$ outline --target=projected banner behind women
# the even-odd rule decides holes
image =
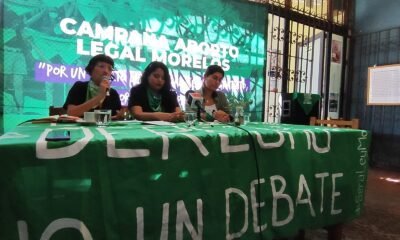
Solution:
[[[177,91],[181,104],[185,101],[184,94],[187,90],[201,88],[203,71],[211,64],[219,64],[227,73],[220,89],[226,93],[233,107],[238,104],[245,105],[249,102],[247,110],[252,111],[256,119],[261,120],[264,58],[264,27],[266,16],[265,9],[254,4],[238,1],[219,0],[210,2],[206,0],[188,1],[181,0],[172,2],[164,0],[154,1],[137,0],[133,1],[90,0],[82,1],[65,0],[61,1],[44,0],[40,1],[4,1],[4,46],[2,50],[4,55],[4,86],[3,90],[4,130],[6,131],[24,120],[46,116],[50,105],[61,106],[73,82],[88,80],[84,68],[91,56],[103,53],[111,56],[116,61],[115,80],[112,85],[119,93],[123,104],[127,105],[130,88],[138,83],[142,71],[150,61],[162,61],[170,68],[173,88]]]

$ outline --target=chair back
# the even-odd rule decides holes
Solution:
[[[49,109],[49,116],[57,115],[61,115],[66,114],[66,110],[64,108],[60,107],[58,107],[50,106]]]
[[[344,128],[348,128],[359,129],[359,119],[346,120],[336,119],[326,120],[322,119],[318,119],[315,117],[311,117],[310,120],[310,125],[316,126],[317,125],[322,126],[335,127]]]

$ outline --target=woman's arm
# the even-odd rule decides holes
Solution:
[[[70,104],[67,105],[67,114],[73,116],[82,117],[84,113],[85,112],[89,111],[102,103],[102,102],[106,96],[106,92],[109,87],[110,87],[110,83],[106,80],[103,80],[100,85],[99,91],[97,95],[83,103],[78,105]]]
[[[225,112],[221,110],[218,110],[213,113],[213,115],[214,119],[218,120],[220,122],[229,122],[230,120],[230,115]]]
[[[174,114],[176,119],[176,122],[183,121],[184,121],[184,114],[181,110],[180,107],[176,107],[175,110]]]
[[[99,105],[103,97],[102,97],[98,95],[91,99],[79,105],[77,105],[69,104],[67,107],[67,114],[71,116],[83,117],[84,112],[87,112]]]
[[[229,122],[230,120],[230,115],[229,117],[230,110],[230,106],[224,93],[220,92],[218,92],[218,97],[217,102],[218,100],[217,109],[218,110],[213,113],[213,117],[217,120],[221,122]]]
[[[130,109],[135,119],[145,121],[165,121],[174,122],[181,121],[183,118],[183,114],[180,110],[180,108],[177,108],[175,112],[171,113],[159,112],[143,112],[143,110],[141,106],[132,106],[131,109]]]

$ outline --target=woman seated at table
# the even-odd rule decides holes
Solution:
[[[141,77],[139,85],[132,87],[128,103],[128,107],[135,119],[147,121],[150,120],[159,120],[172,122],[183,121],[183,113],[179,106],[176,93],[172,91],[171,80],[168,68],[164,63],[155,61],[146,67]]]
[[[216,65],[210,65],[206,70],[203,79],[203,83],[202,88],[195,92],[200,92],[204,99],[203,102],[203,107],[206,113],[201,114],[203,119],[207,121],[212,121],[216,120],[220,122],[228,122],[232,119],[229,114],[230,112],[230,107],[226,97],[224,93],[220,91],[216,91],[219,87],[224,76],[224,70],[220,66]]]
[[[67,110],[67,115],[82,117],[85,112],[92,111],[95,109],[111,109],[113,118],[118,118],[123,113],[120,113],[121,107],[121,103],[119,95],[114,89],[110,88],[110,81],[109,81],[114,66],[114,62],[112,58],[102,53],[91,58],[85,70],[90,76],[90,80],[85,82],[78,81],[74,83],[68,94],[67,98],[63,106],[63,108]]]

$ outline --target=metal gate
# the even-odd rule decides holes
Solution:
[[[344,79],[347,39],[347,29],[345,24],[351,1],[335,0],[274,0],[265,2],[269,10],[268,21],[266,50],[267,52],[265,94],[265,122],[280,122],[283,115],[287,114],[284,99],[287,94],[295,93],[316,94],[321,96],[317,115],[323,117],[339,118],[343,113],[342,105],[344,94]]]

